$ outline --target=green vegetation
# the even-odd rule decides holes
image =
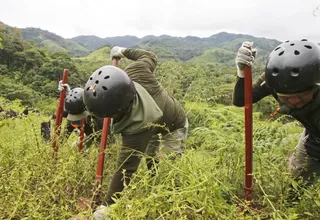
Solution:
[[[112,45],[116,45],[124,47],[134,47],[143,48],[155,52],[159,58],[164,60],[173,59],[184,62],[194,60],[199,61],[197,57],[212,52],[216,53],[214,60],[210,60],[211,63],[216,61],[225,65],[235,66],[233,62],[229,62],[243,41],[249,40],[254,42],[259,51],[258,61],[265,61],[270,51],[280,44],[280,42],[276,40],[255,37],[250,35],[234,34],[223,32],[216,34],[206,38],[201,38],[192,36],[188,36],[184,38],[180,37],[174,37],[166,35],[162,35],[158,37],[150,35],[140,38],[133,36],[124,36],[100,38],[96,36],[80,36],[69,39],[65,39],[53,33],[36,28],[28,28],[24,29],[21,29],[22,39],[25,40],[31,40],[35,42],[37,46],[47,49],[52,52],[65,52],[72,56],[76,57],[88,55],[91,52],[104,47],[111,47]]]
[[[111,216],[115,219],[249,219],[269,218],[274,219],[318,219],[320,204],[319,185],[306,189],[301,197],[302,201],[294,207],[287,207],[285,199],[288,195],[287,187],[292,181],[289,176],[287,168],[287,159],[299,137],[301,130],[295,122],[283,124],[278,121],[259,121],[260,113],[254,113],[254,209],[249,208],[243,200],[244,168],[244,146],[243,109],[235,107],[220,105],[214,107],[208,104],[191,102],[186,102],[185,106],[192,128],[186,145],[188,150],[182,158],[174,161],[163,158],[156,176],[152,179],[143,161],[131,184],[123,191],[122,196],[112,208]],[[74,148],[69,147],[76,137],[72,135],[69,140],[59,148],[58,158],[54,160],[51,145],[43,142],[40,136],[39,124],[47,118],[32,114],[27,117],[0,121],[0,131],[2,135],[0,147],[0,165],[1,169],[0,182],[0,219],[67,219],[79,212],[83,215],[90,215],[91,209],[82,213],[76,202],[81,197],[91,198],[95,192],[93,184],[98,153],[98,147],[93,146],[81,154]],[[120,144],[116,143],[107,149],[106,154],[105,173],[102,189],[106,190],[113,172]],[[19,112],[19,101],[6,105],[6,109],[12,108]]]
[[[19,29],[0,24],[0,37],[2,40],[2,45],[3,49],[0,49],[0,83],[1,87],[0,96],[7,98],[11,100],[18,99],[22,100],[24,104],[38,105],[36,103],[45,100],[43,99],[58,97],[57,85],[62,76],[63,70],[67,68],[70,72],[68,82],[73,86],[81,86],[83,82],[87,79],[87,75],[83,76],[79,74],[73,60],[64,52],[55,52],[49,53],[47,50],[36,47],[34,42],[21,40],[21,33]]]
[[[254,197],[252,207],[244,202],[244,118],[243,109],[231,106],[233,86],[236,79],[236,71],[234,67],[234,58],[236,50],[243,40],[252,39],[260,49],[262,57],[255,66],[255,77],[261,73],[264,60],[277,41],[247,36],[221,33],[205,39],[191,37],[181,38],[145,36],[145,43],[137,43],[137,47],[146,48],[156,52],[160,59],[156,74],[162,85],[183,103],[190,122],[190,132],[186,143],[187,151],[182,158],[173,161],[163,156],[156,176],[152,178],[143,161],[130,185],[126,186],[121,198],[113,205],[110,215],[113,219],[282,219],[320,219],[320,184],[303,190],[301,202],[291,207],[287,206],[288,188],[289,184],[298,185],[290,177],[287,166],[289,156],[292,152],[302,130],[299,124],[283,116],[268,116],[278,106],[272,98],[268,98],[254,105],[253,143],[254,147]],[[68,219],[79,213],[84,216],[92,214],[92,210],[83,211],[79,206],[78,201],[80,197],[91,198],[95,195],[94,180],[98,155],[98,146],[93,146],[82,153],[71,147],[72,142],[78,138],[74,134],[60,146],[58,156],[54,159],[51,144],[43,141],[40,134],[40,123],[48,120],[56,108],[58,95],[57,86],[64,68],[70,70],[68,82],[72,87],[78,86],[83,87],[89,75],[95,70],[103,65],[110,65],[110,45],[114,45],[116,38],[88,55],[70,58],[70,49],[62,45],[68,41],[52,40],[57,36],[38,30],[34,36],[33,29],[29,29],[29,35],[42,40],[36,43],[28,40],[21,40],[21,30],[0,23],[0,35],[2,50],[0,44],[0,105],[3,110],[0,114],[0,219]],[[116,161],[120,146],[120,138],[106,150],[105,170],[102,188],[105,192],[116,166]],[[26,104],[34,106],[41,111],[40,115],[33,113],[28,115],[5,119],[5,111],[13,110],[18,113],[22,112]],[[131,41],[125,41],[126,37],[120,39],[127,44],[141,39],[128,36]],[[54,52],[38,46],[46,44],[46,48],[58,48],[60,52]],[[94,43],[88,36],[86,43],[77,50]],[[130,61],[122,59],[119,67],[124,68]]]
[[[41,48],[45,48],[52,52],[65,52],[72,56],[81,56],[86,55],[90,53],[90,50],[74,41],[66,39],[63,38],[53,33],[39,29],[40,28],[24,28],[26,29],[21,29],[21,36],[23,40],[31,40],[35,42],[37,46]]]

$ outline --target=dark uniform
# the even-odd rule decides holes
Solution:
[[[85,121],[84,132],[86,136],[84,143],[84,147],[89,147],[93,142],[95,139],[96,144],[99,145],[101,138],[101,131],[103,127],[103,119],[95,117],[91,115],[89,115],[86,119]],[[82,125],[81,121],[73,121],[67,120],[67,123],[65,127],[62,135],[64,140],[68,138],[74,130],[78,128],[80,130]]]
[[[301,176],[306,180],[312,181],[313,177],[313,173],[320,175],[320,101],[320,95],[318,86],[316,89],[312,101],[307,104],[302,108],[296,109],[291,109],[279,100],[275,91],[264,84],[264,75],[263,73],[253,86],[252,97],[253,103],[257,102],[268,95],[272,95],[278,102],[280,106],[280,111],[278,113],[290,115],[302,123],[305,129],[296,147],[295,153],[291,157],[289,166],[294,177]],[[238,77],[234,89],[233,100],[233,104],[240,107],[244,105],[244,78]]]
[[[168,153],[176,152],[183,152],[184,148],[182,142],[186,139],[188,128],[188,123],[185,112],[182,106],[176,99],[169,95],[165,89],[161,86],[157,80],[154,72],[157,64],[157,57],[153,53],[139,49],[126,49],[123,55],[127,58],[135,61],[128,65],[125,71],[134,83],[135,88],[137,92],[130,111],[119,121],[114,120],[113,133],[121,133],[122,137],[122,147],[118,161],[119,168],[113,176],[107,197],[107,203],[112,205],[113,201],[111,198],[116,192],[122,191],[124,186],[123,181],[124,181],[123,170],[125,170],[125,180],[128,185],[131,177],[138,167],[141,159],[141,153],[146,153],[151,156],[155,156],[160,144],[158,136],[158,132],[162,134],[164,148],[166,148]],[[164,125],[165,129],[154,128],[150,130],[150,123]],[[152,167],[152,159],[148,159],[148,168]]]

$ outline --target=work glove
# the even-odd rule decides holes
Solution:
[[[58,85],[58,89],[60,92],[64,90],[62,89],[66,89],[66,93],[69,93],[70,89],[71,90],[69,85],[67,83],[65,84],[62,83],[62,80],[60,80]]]
[[[78,147],[80,143],[80,136],[81,132],[80,129],[76,128],[77,129],[74,129],[75,134],[79,136],[79,138],[73,142],[71,146],[74,147]],[[84,137],[83,141],[84,143],[86,139],[86,135],[84,132]]]
[[[76,140],[72,143],[71,147],[72,145],[72,148],[76,148],[79,147],[80,141],[80,139]]]
[[[77,136],[81,136],[80,135],[81,132],[79,128],[75,128],[73,131]]]
[[[257,53],[257,49],[256,48],[252,48],[253,44],[253,42],[246,41],[244,42],[243,42],[237,53],[236,59],[235,60],[237,68],[237,73],[240,78],[244,78],[244,70],[246,66],[252,66],[255,59]]]
[[[105,207],[107,206],[100,205],[97,209],[93,214],[94,220],[110,220],[109,213],[111,210],[111,208],[109,207]]]
[[[111,60],[116,59],[120,60],[120,59],[125,57],[122,52],[122,51],[126,49],[127,48],[116,46],[115,46],[111,49],[110,54],[110,56]]]
[[[78,148],[80,144],[80,138],[76,140],[71,144],[72,149],[73,148]],[[86,139],[84,137],[83,142],[84,143]]]

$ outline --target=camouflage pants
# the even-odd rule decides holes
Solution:
[[[308,184],[312,184],[320,175],[320,160],[314,158],[308,155],[307,153],[304,145],[307,139],[308,139],[308,135],[306,135],[305,129],[294,151],[289,160],[289,168],[294,178],[297,178],[302,177],[304,181]]]
[[[163,152],[167,154],[173,155],[173,159],[176,157],[181,155],[185,150],[183,142],[187,137],[188,129],[189,125],[187,120],[185,126],[170,133],[159,137],[159,136],[150,131],[148,132],[143,132],[138,134],[133,137],[129,134],[125,139],[123,135],[123,146],[120,153],[118,161],[118,168],[116,172],[113,176],[107,195],[106,203],[110,205],[114,203],[113,197],[115,193],[122,191],[124,187],[124,183],[129,184],[132,175],[138,168],[141,159],[141,155],[145,153],[151,157],[146,158],[148,169],[152,171],[152,175],[155,175],[155,171],[157,166],[160,152]],[[126,172],[124,177],[123,170],[127,171]],[[144,149],[141,147],[144,146]]]

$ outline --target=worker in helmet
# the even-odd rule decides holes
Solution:
[[[153,53],[145,50],[139,49],[124,48],[116,46],[112,48],[110,56],[113,59],[127,58],[133,61],[123,70],[117,67],[109,65],[97,69],[89,78],[84,89],[84,102],[89,112],[98,117],[109,117],[113,118],[113,132],[118,133],[122,135],[122,148],[119,156],[118,163],[119,168],[113,176],[107,195],[106,205],[114,204],[113,198],[119,192],[123,190],[125,183],[128,184],[132,175],[137,169],[143,154],[150,155],[147,159],[147,165],[149,169],[153,170],[159,158],[159,154],[169,155],[173,158],[180,157],[185,150],[183,142],[186,139],[188,130],[188,121],[184,110],[181,104],[162,87],[156,78],[155,73],[158,57]]]
[[[252,96],[253,104],[267,96],[272,95],[278,102],[280,107],[279,113],[290,115],[297,120],[304,126],[304,130],[294,152],[289,159],[289,168],[293,177],[297,178],[301,177],[306,185],[311,184],[315,181],[316,177],[320,175],[320,96],[318,83],[320,82],[320,48],[318,44],[305,39],[299,40],[285,41],[274,49],[270,54],[265,67],[265,71],[253,85]],[[233,100],[233,104],[240,107],[244,105],[244,77],[245,79],[244,69],[246,65],[250,66],[253,64],[256,54],[256,50],[253,46],[253,42],[244,42],[238,51],[236,59],[237,73],[238,75],[236,84],[234,88]]]
[[[63,84],[60,80],[58,88],[60,92],[61,91],[66,88],[67,95],[66,93],[64,108],[64,115],[67,119],[67,123],[62,134],[62,141],[66,139],[70,136],[73,131],[77,132],[78,135],[80,135],[80,130],[84,124],[84,134],[85,136],[84,147],[88,147],[92,144],[95,139],[98,145],[100,141],[101,132],[103,125],[103,118],[99,118],[92,115],[87,111],[83,102],[83,88],[76,88],[70,89],[69,84]],[[79,145],[80,141],[78,140],[71,145],[75,146]],[[83,125],[82,120],[85,120]]]

